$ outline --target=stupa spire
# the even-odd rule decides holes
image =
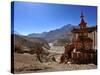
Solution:
[[[83,12],[81,12],[81,14],[80,18],[84,18]]]
[[[84,20],[84,16],[82,11],[81,13],[81,17],[80,15],[81,21],[79,25],[81,29],[82,28],[86,27],[86,23],[87,24]]]

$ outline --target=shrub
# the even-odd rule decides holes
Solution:
[[[25,53],[22,51],[22,47],[19,45],[15,45],[14,50],[15,52],[20,53]]]

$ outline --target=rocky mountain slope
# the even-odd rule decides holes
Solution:
[[[14,34],[11,35],[14,36],[14,47],[15,49],[14,50],[18,52],[28,52],[33,53],[37,51],[38,50],[49,50],[50,49],[49,45],[46,40],[45,40],[42,38],[36,38],[25,36],[18,35]]]
[[[34,37],[41,37],[45,39],[49,42],[52,42],[58,39],[63,38],[69,39],[70,38],[69,34],[73,28],[74,26],[70,24],[66,24],[68,25],[65,25],[62,27],[58,29],[52,30],[48,32],[38,33],[40,34],[36,33],[32,33],[27,36]]]

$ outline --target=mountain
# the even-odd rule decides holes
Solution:
[[[13,35],[14,34],[19,35],[23,35],[18,32],[19,31],[13,30],[11,30],[11,34]]]
[[[25,52],[33,54],[38,50],[38,51],[41,50],[46,51],[50,49],[49,45],[48,45],[47,41],[42,38],[36,38],[25,36],[14,34],[10,35],[13,37],[14,37],[14,49],[15,47],[14,51],[20,53],[24,53]]]
[[[48,41],[48,42],[52,42],[60,38],[69,38],[69,34],[73,28],[74,26],[70,24],[66,24],[68,25],[65,25],[62,27],[58,29],[52,30],[48,32],[38,33],[40,34],[33,33],[28,35],[28,36],[33,37],[41,37]]]
[[[33,33],[28,35],[28,36],[33,37],[45,37],[48,32],[44,32],[42,33]]]

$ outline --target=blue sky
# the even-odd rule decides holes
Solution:
[[[80,22],[80,14],[82,11],[85,17],[84,18],[88,25],[93,25],[91,26],[97,25],[97,8],[94,6],[84,6],[74,5],[58,4],[42,3],[21,2],[17,1],[19,2],[14,2],[14,30],[20,33],[20,34],[24,34],[27,35],[25,34],[35,33],[39,33],[43,32],[48,31],[59,28],[67,24],[78,25]]]

